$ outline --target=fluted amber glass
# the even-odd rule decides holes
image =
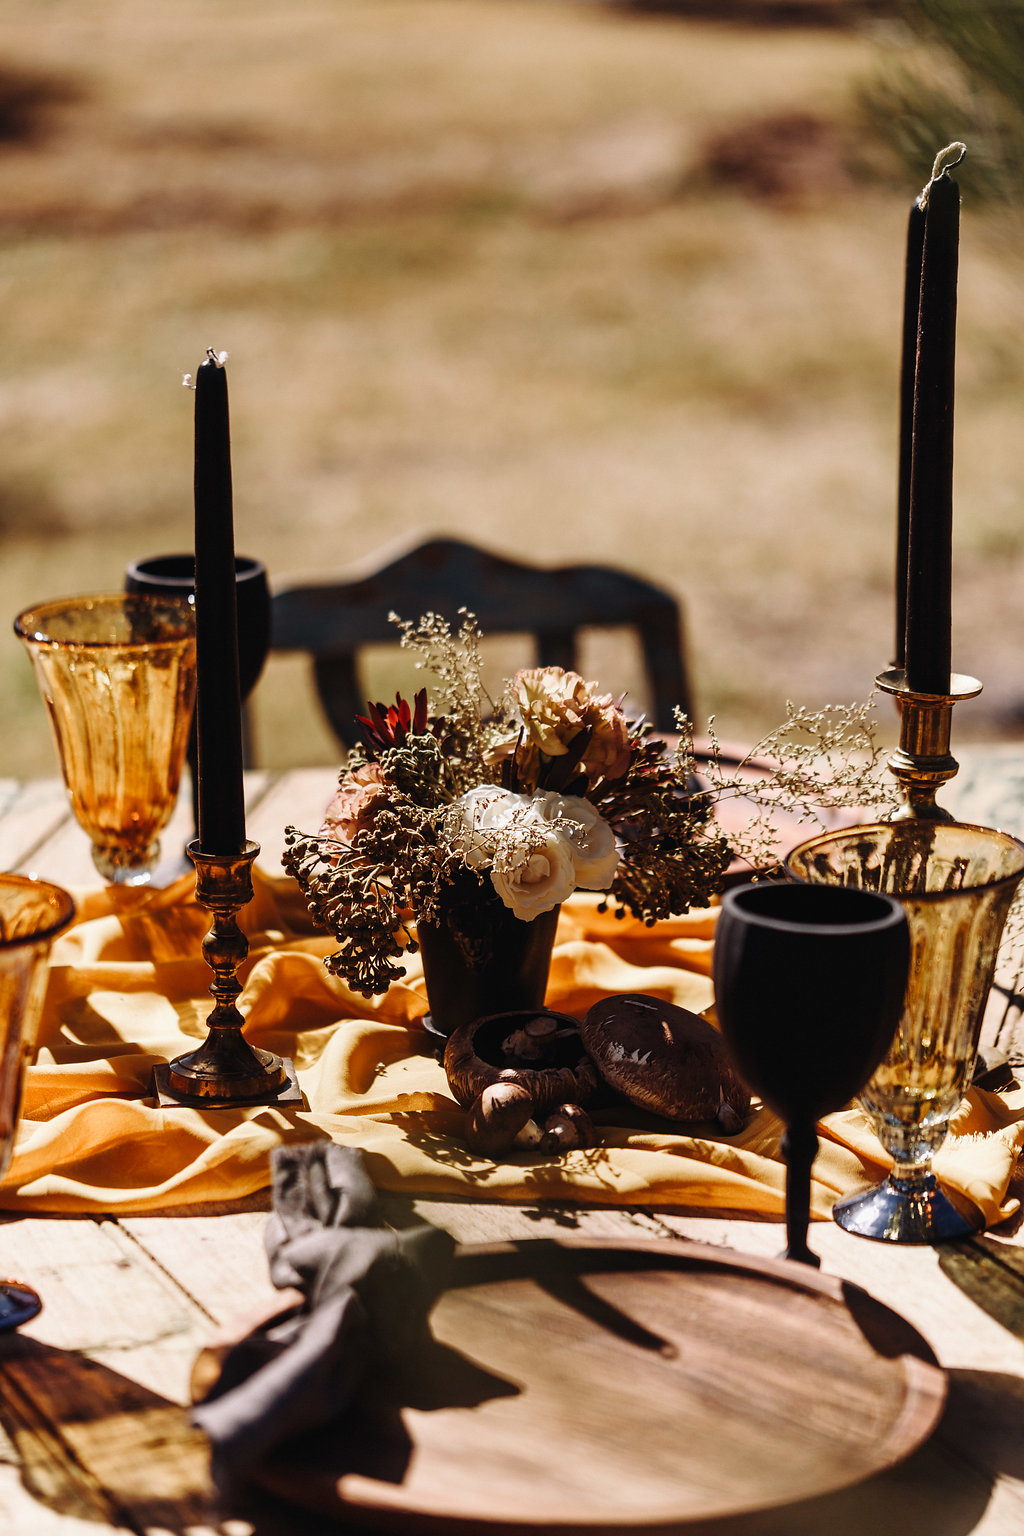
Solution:
[[[977,1053],[981,1024],[1008,909],[1024,871],[1024,844],[997,830],[960,824],[915,820],[865,826],[820,836],[792,851],[786,861],[790,873],[807,882],[851,886],[896,896],[907,914],[911,938],[910,976],[900,1024],[889,1052],[858,1100],[893,1160],[893,1172],[882,1190],[851,1198],[836,1208],[836,1219],[849,1229],[893,1241],[928,1241],[961,1235],[982,1223],[977,1211],[953,1208],[955,1201],[939,1192],[929,1165],[967,1088]]]
[[[26,610],[15,620],[15,631],[28,648],[53,729],[60,764],[76,819],[91,839],[94,863],[105,881],[137,885],[148,880],[159,855],[159,833],[171,818],[179,792],[195,688],[195,622],[188,601],[128,594],[57,600]]]

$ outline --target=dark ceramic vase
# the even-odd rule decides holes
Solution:
[[[472,898],[452,901],[443,922],[419,922],[418,937],[430,1011],[424,1024],[429,1033],[443,1041],[461,1025],[492,1014],[543,1006],[559,913],[558,906],[528,922],[517,918],[488,885],[476,885]]]

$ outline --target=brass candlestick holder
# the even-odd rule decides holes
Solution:
[[[892,667],[882,672],[876,679],[876,686],[896,697],[900,716],[900,737],[898,749],[888,758],[888,765],[901,787],[904,803],[887,819],[891,821],[914,820],[951,822],[956,819],[935,801],[936,794],[943,784],[956,775],[959,765],[950,752],[952,711],[955,703],[976,696],[983,686],[976,678],[960,674],[951,674],[948,694],[925,694],[909,689],[904,669]]]
[[[248,942],[237,922],[236,913],[252,899],[252,866],[260,847],[250,840],[239,855],[212,855],[201,852],[197,838],[188,845],[187,852],[196,867],[196,903],[213,914],[213,924],[202,945],[203,956],[215,974],[210,989],[216,1003],[208,1019],[209,1034],[202,1046],[154,1069],[157,1096],[162,1106],[181,1104],[209,1108],[267,1104],[303,1103],[292,1062],[250,1045],[242,1035],[243,1020],[234,1003],[242,989],[236,972],[248,954]]]

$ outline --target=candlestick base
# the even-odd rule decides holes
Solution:
[[[983,686],[976,678],[961,674],[951,674],[946,694],[926,694],[909,689],[904,669],[892,667],[882,672],[875,680],[879,688],[895,696],[900,714],[900,745],[888,759],[888,766],[900,785],[904,800],[888,821],[912,820],[953,821],[952,814],[935,802],[938,790],[958,772],[959,764],[950,751],[952,710],[955,703],[976,696]]]
[[[270,1052],[252,1047],[241,1034],[244,1022],[234,1003],[242,989],[236,973],[248,953],[248,941],[235,920],[238,910],[253,898],[251,870],[260,846],[250,840],[238,855],[213,855],[202,852],[196,838],[186,849],[196,868],[196,903],[213,914],[213,924],[202,945],[203,955],[215,975],[210,990],[216,1003],[207,1020],[209,1033],[202,1046],[158,1067],[154,1080],[159,1100],[210,1107],[302,1101],[301,1091],[283,1059]]]

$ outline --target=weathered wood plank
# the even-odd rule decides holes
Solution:
[[[211,1529],[206,1445],[188,1423],[189,1379],[195,1356],[212,1329],[210,1317],[113,1221],[32,1218],[4,1223],[0,1231],[6,1269],[34,1285],[43,1297],[44,1311],[19,1334],[0,1340],[0,1407],[20,1460],[21,1480],[42,1509],[68,1511],[102,1529],[139,1531]],[[30,1523],[9,1485],[5,1497],[23,1523],[9,1527],[27,1536],[47,1527]]]
[[[968,1242],[946,1245],[937,1253],[940,1271],[980,1308],[1018,1339],[1024,1343],[1024,1249],[981,1236]]]
[[[261,844],[260,867],[271,876],[283,874],[280,861],[284,848],[284,828],[291,823],[306,831],[316,831],[323,821],[323,812],[337,786],[338,769],[320,768],[292,770],[276,779],[265,791],[247,815],[247,834]]]
[[[57,777],[12,787],[10,781],[4,781],[4,794],[0,827],[0,869],[20,870],[39,851],[45,860],[44,850],[48,841],[57,834],[62,826],[72,820],[65,787]]]
[[[13,1338],[0,1353],[0,1413],[5,1429],[4,1441],[11,1471],[17,1472],[17,1486],[8,1479],[0,1479],[0,1511],[5,1517],[4,1532],[34,1533],[55,1520],[59,1531],[65,1518],[73,1519],[76,1531],[84,1521],[120,1530],[125,1528],[101,1484],[75,1459],[59,1428],[40,1407],[32,1383],[23,1379],[19,1361],[26,1351],[25,1341]]]
[[[265,1211],[223,1214],[218,1216],[124,1216],[117,1223],[124,1234],[217,1324],[231,1324],[248,1313],[264,1308],[277,1293],[270,1282],[263,1238],[267,1216]]]
[[[211,1330],[212,1321],[199,1302],[189,1296],[113,1221],[84,1218],[27,1218],[2,1223],[0,1237],[5,1270],[35,1287],[43,1299],[43,1312],[23,1329],[23,1336],[55,1350],[78,1352],[174,1402],[187,1404],[189,1376],[194,1357]]]
[[[23,1462],[14,1441],[9,1441],[0,1470],[0,1528],[6,1536],[137,1536],[119,1521],[112,1524],[99,1511],[77,1503],[77,1491],[56,1483],[50,1467],[40,1469],[38,1452],[34,1446],[28,1448],[30,1459]]]
[[[58,1350],[21,1335],[5,1342],[0,1390],[16,1443],[21,1441],[26,1467],[36,1453],[34,1491],[51,1505],[73,1493],[82,1510],[91,1506],[101,1524],[140,1531],[189,1529],[212,1523],[207,1445],[180,1405],[80,1351]],[[39,1451],[46,1452],[45,1472]]]

